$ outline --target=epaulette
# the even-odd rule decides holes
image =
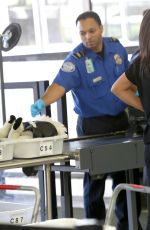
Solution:
[[[72,54],[73,57],[77,59],[79,59],[85,56],[85,53],[83,51],[79,51],[77,52]]]
[[[111,37],[109,38],[111,42],[119,42],[119,40],[118,39],[114,37]]]

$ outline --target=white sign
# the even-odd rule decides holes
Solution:
[[[49,155],[53,154],[53,141],[50,141],[46,142],[40,143],[40,156],[45,155]]]
[[[15,210],[14,213],[13,212],[10,216],[10,221],[9,219],[10,224],[22,224],[24,221],[24,217],[25,213],[24,212],[20,210],[19,213],[15,213]]]

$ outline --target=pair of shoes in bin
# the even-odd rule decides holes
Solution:
[[[30,122],[23,122],[23,121],[22,117],[17,118],[13,115],[11,115],[8,121],[5,122],[2,128],[0,128],[0,138],[16,139],[19,138],[24,139],[39,138],[56,136],[57,135],[66,133],[66,128],[59,122],[55,122],[46,116],[41,118],[41,119]]]
[[[5,122],[2,128],[0,128],[0,138],[16,139],[24,139],[39,138],[50,137],[66,133],[66,129],[63,124],[59,123],[61,122],[52,121],[52,119],[47,116],[42,116],[39,120],[30,122],[23,122],[23,119],[20,117],[16,119],[17,118],[13,115],[10,115],[10,116],[9,120]],[[34,167],[27,167],[22,169],[24,173],[28,176],[35,176],[37,173],[37,169],[36,171]]]
[[[33,134],[33,138],[38,138],[49,137],[58,135],[57,129],[55,127],[52,123],[45,121],[36,121],[32,122],[28,122],[24,123],[25,129],[25,130],[30,132],[30,130]],[[34,167],[30,166],[32,167],[26,167],[22,169],[25,175],[28,176],[36,176],[38,171]]]
[[[0,128],[0,138],[6,138],[11,139],[24,138],[25,139],[29,138],[33,138],[33,136],[32,132],[25,132],[24,130],[24,126],[22,120],[24,120],[20,117],[16,119],[17,118],[13,115],[10,115],[10,116],[9,120],[4,123],[3,127]]]

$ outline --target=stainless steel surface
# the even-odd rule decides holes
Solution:
[[[33,166],[47,165],[58,162],[62,161],[66,161],[70,159],[69,155],[65,154],[62,154],[58,155],[50,156],[37,158],[27,159],[14,159],[10,161],[0,162],[0,169],[6,169],[19,168]]]

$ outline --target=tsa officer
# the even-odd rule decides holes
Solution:
[[[48,87],[44,95],[31,106],[31,110],[32,116],[35,116],[41,112],[44,107],[49,105],[58,100],[67,92],[71,91],[74,102],[74,112],[78,115],[77,126],[77,132],[78,136],[110,133],[125,130],[127,130],[129,125],[127,115],[125,111],[126,105],[110,91],[112,85],[117,79],[128,67],[128,58],[126,50],[116,38],[102,36],[103,28],[99,15],[92,11],[88,11],[79,15],[76,20],[76,25],[78,29],[81,40],[81,43],[71,51],[64,61],[64,62],[52,84]],[[84,205],[86,218],[95,218],[101,221],[104,221],[106,212],[105,209],[104,197],[105,183],[108,174],[99,175],[93,178],[89,173],[85,173],[84,178]],[[127,230],[128,226],[126,194],[122,191],[118,197],[116,205],[117,226],[117,230]],[[121,171],[109,174],[113,180],[113,189],[120,183],[125,183],[125,171]]]

